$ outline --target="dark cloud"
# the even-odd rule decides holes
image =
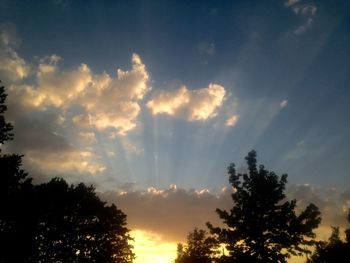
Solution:
[[[223,225],[215,211],[217,208],[229,210],[232,206],[232,201],[229,188],[225,189],[220,194],[216,195],[206,190],[190,190],[180,189],[173,186],[166,190],[162,190],[151,188],[145,191],[128,191],[114,192],[112,191],[101,193],[101,197],[108,202],[113,202],[127,214],[129,227],[134,230],[138,229],[140,230],[156,232],[160,234],[166,240],[170,242],[178,242],[185,239],[188,232],[192,230],[195,226],[205,228],[205,222],[211,222],[215,225]],[[297,213],[304,209],[308,204],[313,203],[319,207],[322,213],[322,222],[320,228],[321,233],[327,237],[329,233],[323,233],[322,230],[329,230],[331,226],[349,227],[346,220],[347,212],[350,206],[350,196],[349,191],[341,194],[334,189],[317,189],[309,185],[292,185],[286,190],[288,199],[297,199]]]
[[[321,212],[322,221],[321,225],[328,227],[332,226],[349,227],[346,219],[350,206],[350,196],[349,191],[342,192],[334,188],[318,188],[308,184],[304,185],[292,185],[288,187],[287,194],[288,198],[297,200],[298,209],[302,209],[306,207],[309,203],[313,203],[318,206]]]
[[[115,202],[119,208],[123,210],[128,215],[128,226],[133,229],[138,229],[160,233],[166,240],[175,242],[183,240],[189,231],[196,227],[201,227],[205,228],[205,223],[209,221],[216,225],[220,225],[220,220],[215,212],[216,208],[227,209],[232,205],[232,201],[229,190],[222,191],[219,195],[215,195],[205,190],[200,191],[180,189],[173,186],[169,189],[165,190],[159,190],[154,188],[150,188],[146,191],[138,191],[115,193],[117,192],[106,192],[101,194],[102,198],[110,202]]]

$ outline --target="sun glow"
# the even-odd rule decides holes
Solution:
[[[134,262],[137,263],[170,263],[174,261],[176,256],[176,243],[168,242],[163,240],[161,236],[155,233],[141,230],[135,230],[131,233],[135,240],[133,246],[134,244],[134,252],[137,256]]]

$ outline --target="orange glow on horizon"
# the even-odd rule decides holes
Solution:
[[[174,261],[176,257],[176,252],[177,244],[172,242],[168,242],[163,239],[161,235],[152,232],[140,230],[135,230],[131,232],[131,234],[135,240],[133,244],[134,246],[134,252],[136,256],[135,263],[170,263]]]

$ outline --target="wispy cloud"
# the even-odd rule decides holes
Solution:
[[[301,1],[299,0],[288,0],[285,2],[285,6],[288,7],[289,7],[296,4],[297,3]]]
[[[232,116],[226,120],[225,125],[231,127],[233,127],[237,124],[239,117],[238,115],[234,115]]]
[[[297,15],[302,16],[305,21],[303,24],[294,29],[293,33],[297,35],[299,35],[310,29],[314,21],[314,17],[316,14],[317,10],[317,6],[313,3],[304,3],[304,1],[298,0],[289,0],[285,2],[285,6],[290,9]]]
[[[281,100],[280,107],[283,108],[287,107],[288,103],[288,100],[283,100],[282,102]]]

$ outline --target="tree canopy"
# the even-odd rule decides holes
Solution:
[[[177,259],[176,257],[175,263],[208,263],[212,262],[218,251],[219,244],[216,239],[208,235],[206,231],[202,229],[195,228],[193,231],[188,234],[187,239],[187,245],[178,244],[177,255]]]
[[[0,245],[1,249],[0,258],[0,263],[24,262],[82,262],[129,263],[133,261],[134,255],[130,244],[131,238],[129,234],[129,230],[126,226],[126,215],[113,204],[109,205],[99,199],[92,186],[88,187],[82,183],[75,185],[68,185],[64,179],[55,178],[48,182],[38,185],[32,184],[32,180],[21,167],[22,156],[14,154],[4,154],[0,152]],[[0,145],[13,137],[11,124],[7,123],[3,114],[6,110],[5,100],[6,96],[4,87],[0,87]]]
[[[311,257],[308,261],[310,263],[331,263],[346,262],[350,262],[350,229],[345,229],[345,234],[346,238],[344,242],[340,237],[339,227],[332,227],[332,233],[328,241],[324,242],[319,242],[316,249]],[[348,217],[348,221],[350,224],[350,211],[349,209]]]
[[[234,190],[232,194],[233,204],[232,210],[228,211],[217,209],[217,213],[227,227],[225,228],[215,227],[210,223],[207,224],[212,234],[216,236],[221,243],[225,244],[229,254],[226,258],[229,261],[237,260],[237,262],[286,262],[291,255],[298,255],[311,252],[307,247],[314,244],[313,238],[315,237],[313,230],[318,227],[321,220],[319,209],[313,204],[308,205],[298,216],[296,213],[296,200],[285,201],[286,197],[284,193],[287,180],[287,174],[283,174],[280,179],[274,172],[266,170],[263,165],[257,166],[256,151],[250,151],[245,159],[246,159],[248,167],[248,173],[237,173],[233,163],[228,167],[229,181]]]

